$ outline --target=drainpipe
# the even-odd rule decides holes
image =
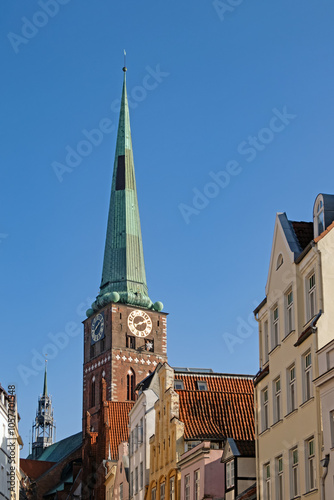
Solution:
[[[324,469],[324,471],[321,478],[321,500],[325,500],[325,479],[328,473],[329,455],[330,454],[326,454],[324,460],[323,458],[320,462],[322,466]]]
[[[254,386],[254,414],[255,434],[255,438],[256,460],[256,481],[258,486],[257,491],[257,499],[261,498],[260,497],[260,483],[259,470],[260,472],[259,465],[259,450],[258,429],[258,417],[257,419],[258,410],[257,412],[258,407],[257,390]],[[259,333],[260,331],[260,322],[257,314],[254,314],[255,319],[257,322],[259,326]],[[262,344],[260,338],[259,346],[260,344],[260,350]]]

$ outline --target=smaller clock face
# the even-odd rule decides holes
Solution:
[[[146,337],[151,332],[152,328],[152,322],[150,317],[145,311],[136,310],[131,312],[128,318],[128,326],[131,332],[135,335],[139,337]]]
[[[97,314],[92,321],[91,328],[91,334],[92,342],[96,342],[100,340],[104,335],[104,318],[102,314]]]

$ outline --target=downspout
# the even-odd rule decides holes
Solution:
[[[259,470],[260,472],[259,465],[259,455],[258,424],[257,412],[258,407],[257,390],[255,386],[254,387],[254,416],[255,434],[255,438],[256,460],[256,482],[259,487],[256,488],[257,492],[257,499],[259,500],[260,498],[260,483]],[[260,321],[257,314],[254,314],[255,319],[259,325],[259,332],[260,330]]]
[[[324,459],[320,462],[322,466],[324,469],[324,471],[321,478],[321,500],[325,500],[325,479],[328,473],[329,455],[330,454],[326,454]]]

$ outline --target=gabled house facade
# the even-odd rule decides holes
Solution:
[[[333,292],[333,249],[320,242],[319,238],[330,225],[334,217],[334,196],[320,194],[315,201],[313,223],[289,221],[285,213],[277,213],[265,298],[254,312],[259,325],[260,370],[255,378],[255,419],[256,436],[257,498],[263,500],[274,498],[280,500],[300,497],[314,499],[320,498],[320,478],[322,474],[320,462],[322,440],[319,395],[312,380],[318,376],[317,350],[331,339],[333,332],[330,327],[334,319],[332,302]]]
[[[225,500],[236,500],[240,494],[253,487],[253,489],[256,482],[255,442],[256,441],[245,441],[235,440],[231,438],[227,438],[225,442],[223,453],[221,461],[225,466]]]

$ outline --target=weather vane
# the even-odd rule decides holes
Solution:
[[[125,72],[127,71],[126,62],[126,52],[124,48],[124,64],[123,71]]]

